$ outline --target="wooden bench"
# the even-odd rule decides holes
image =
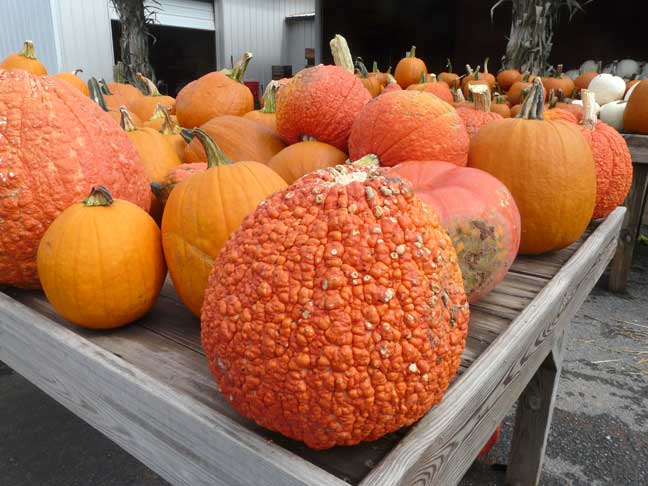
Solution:
[[[264,429],[238,415],[220,393],[209,372],[199,341],[199,322],[184,308],[169,284],[152,312],[136,324],[111,332],[92,332],[69,326],[53,310],[41,292],[7,289],[0,293],[0,359],[100,431],[174,485],[245,485],[284,486],[299,485],[340,486],[348,483],[366,486],[451,485],[458,483],[492,433],[517,400],[516,424],[508,470],[508,484],[518,485],[538,484],[562,360],[564,337],[571,320],[614,255],[625,210],[619,207],[605,221],[591,227],[580,241],[566,249],[540,257],[519,257],[506,279],[492,293],[471,308],[470,330],[461,370],[442,401],[414,426],[398,431],[375,442],[318,452]]]
[[[627,284],[635,246],[639,233],[646,204],[648,189],[648,135],[641,135],[623,134],[628,144],[633,163],[633,182],[625,204],[628,209],[619,238],[618,248],[613,261],[609,279],[609,290],[616,292],[621,292],[625,290]]]

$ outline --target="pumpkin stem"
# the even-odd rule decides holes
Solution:
[[[448,70],[448,73],[453,73],[453,66],[451,61],[450,58],[447,58],[447,62],[446,66]]]
[[[554,77],[559,78],[563,78],[563,73],[564,65],[562,64],[558,64],[556,68],[556,71]]]
[[[99,83],[95,77],[91,77],[87,83],[90,95],[90,99],[92,99],[95,103],[101,107],[103,111],[107,112],[109,111],[105,102],[105,100]]]
[[[497,95],[495,98],[495,103],[498,104],[505,104],[506,102],[506,97],[502,95]]]
[[[478,110],[486,112],[490,112],[491,105],[491,101],[490,92],[487,85],[469,85],[469,90],[472,95],[474,102],[475,110]]]
[[[25,40],[23,46],[23,47],[19,54],[23,57],[30,59],[36,59],[35,50],[35,46],[32,40]]]
[[[102,94],[107,95],[113,95],[113,93],[111,92],[105,79],[101,78],[99,81],[99,85],[101,89]]]
[[[475,71],[470,73],[471,77],[472,75],[474,80],[479,80],[480,78],[479,79],[480,70],[481,66],[478,65],[475,70]]]
[[[391,75],[392,70],[392,66],[389,66],[387,71],[386,72],[387,75]]]
[[[121,120],[120,124],[123,130],[127,132],[131,132],[137,130],[137,129],[129,112],[123,104],[121,107],[120,105]]]
[[[159,91],[153,81],[145,76],[138,71],[135,76],[141,81],[148,91],[147,96],[161,96]]]
[[[565,102],[564,91],[560,87],[557,91],[557,101],[560,102]]]
[[[529,71],[525,71],[522,78],[524,82],[529,82],[530,76],[531,76],[531,72]]]
[[[426,83],[426,79],[427,77],[425,72],[422,72],[420,77],[418,85],[419,84],[424,84]]]
[[[336,34],[334,38],[330,42],[331,52],[333,56],[335,65],[340,67],[354,74],[354,68],[353,61],[347,41],[342,35]]]
[[[387,73],[387,85],[392,84],[397,84],[397,82],[393,75],[392,75],[389,73]]]
[[[157,197],[159,197],[162,193],[162,186],[160,183],[156,182],[150,182],[150,187],[153,194]]]
[[[413,45],[410,50],[409,53],[409,58],[415,58],[416,46]]]
[[[455,84],[451,89],[453,95],[453,99],[455,103],[462,103],[466,101],[462,90]]]
[[[436,74],[432,73],[430,74],[428,74],[428,82],[434,83],[438,81],[437,78]]]
[[[484,61],[483,73],[486,74],[488,74],[489,73],[488,68],[489,57],[487,57]]]
[[[82,203],[87,207],[101,206],[105,207],[110,206],[113,202],[113,198],[109,190],[103,185],[93,186],[89,195]]]
[[[276,112],[276,94],[279,87],[280,86],[278,82],[273,80],[269,82],[264,93],[263,97],[264,105],[261,112],[266,113],[271,113],[271,114]]]
[[[521,118],[531,120],[543,120],[544,102],[545,97],[544,92],[544,88],[540,77],[537,77],[533,82],[532,86],[528,95],[523,104],[517,118]]]
[[[555,91],[554,88],[552,88],[550,89],[549,98],[549,108],[551,109],[555,108],[558,101],[558,97],[555,95]]]
[[[377,155],[373,154],[367,154],[361,158],[351,163],[351,165],[358,168],[362,168],[379,167],[379,159]]]
[[[358,57],[355,62],[355,66],[359,69],[361,78],[368,78],[369,76],[368,70],[362,60],[362,58]]]
[[[200,128],[195,128],[191,129],[184,129],[180,132],[182,136],[189,144],[194,137],[198,139],[203,146],[207,157],[207,167],[211,168],[219,166],[228,165],[233,163],[224,153],[209,134]]]
[[[595,105],[595,93],[586,89],[581,90],[581,96],[583,103],[583,108],[584,112],[583,117],[581,123],[582,126],[590,130],[594,130],[597,123],[597,115]]]
[[[245,52],[240,60],[236,64],[232,69],[231,73],[227,76],[232,79],[241,83],[243,82],[243,79],[249,63],[253,56],[252,52]]]
[[[71,75],[72,74],[76,76],[78,76],[80,75],[78,74],[83,72],[83,69],[78,68],[71,71]]]
[[[472,67],[468,64],[466,64],[466,68],[467,74],[468,77],[472,76],[474,71],[473,71]]]
[[[603,64],[602,60],[599,60],[597,64],[597,73],[602,73],[603,68]]]
[[[377,66],[377,61],[373,61],[372,72],[375,73],[379,73],[378,64]]]
[[[167,108],[159,103],[152,118],[164,118],[163,124],[160,129],[159,132],[165,135],[174,134],[178,134],[182,129],[171,118]]]

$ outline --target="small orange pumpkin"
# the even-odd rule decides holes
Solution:
[[[473,71],[470,65],[466,66],[467,71],[467,75],[463,78],[461,84],[464,97],[470,100],[471,95],[469,88],[472,85],[486,85],[490,88],[490,78],[488,79],[480,73],[480,65]]]
[[[511,87],[518,79],[521,73],[516,69],[507,69],[500,72],[497,76],[497,83],[503,91],[508,91]]]
[[[85,82],[77,75],[84,71],[81,69],[77,69],[69,72],[61,72],[53,75],[65,81],[80,91],[86,96],[89,96],[89,89]]]
[[[177,123],[175,116],[169,114],[167,109],[159,104],[155,111],[161,114],[163,122],[158,130],[164,137],[167,142],[173,148],[180,159],[182,160],[186,149],[187,143],[181,135],[182,128]]]
[[[438,82],[435,75],[432,74],[428,76],[422,75],[418,84],[413,84],[408,87],[407,90],[423,91],[434,95],[438,97],[449,104],[453,104],[453,96],[451,91],[447,84],[443,82]]]
[[[276,94],[280,84],[276,81],[270,81],[267,86],[263,96],[263,106],[261,109],[247,112],[243,117],[254,121],[277,133],[276,112]]]
[[[277,154],[268,162],[268,166],[276,172],[289,184],[291,184],[304,175],[312,172],[318,169],[340,165],[347,159],[347,155],[335,147],[326,143],[314,141],[304,141],[289,146],[285,148]]]
[[[104,95],[99,83],[96,78],[92,77],[88,82],[89,92],[89,97],[101,108],[119,125],[121,124],[121,113],[118,106],[116,111],[108,107],[105,94]],[[131,120],[136,127],[140,127],[144,126],[138,116],[130,112]],[[112,98],[113,102],[117,99],[116,98]]]
[[[358,58],[355,63],[358,70],[357,76],[360,78],[363,84],[372,97],[378,96],[382,91],[383,84],[381,82],[381,78],[376,75],[371,76],[366,67],[362,61]]]
[[[158,105],[163,105],[171,114],[175,113],[175,100],[172,96],[161,95],[154,83],[140,73],[137,73],[137,76],[147,88],[148,94],[137,99],[131,103],[131,111],[136,114],[142,120],[149,120],[153,115],[157,106]],[[122,97],[122,99],[127,100]]]
[[[415,56],[416,50],[416,46],[412,46],[407,57],[401,59],[398,63],[394,72],[394,76],[399,85],[404,89],[411,85],[419,82],[422,74],[427,75],[427,68],[424,61]]]
[[[132,85],[124,83],[116,82],[106,83],[106,85],[109,91],[114,94],[119,96],[124,102],[124,103],[130,111],[135,102],[139,100],[145,96],[138,88]]]
[[[583,89],[588,89],[590,82],[596,77],[597,77],[602,70],[602,61],[598,61],[598,69],[595,71],[590,71],[580,74],[574,81],[575,87],[579,93]]]
[[[511,109],[508,104],[505,96],[500,95],[496,95],[494,98],[495,103],[491,103],[491,112],[497,113],[504,118],[509,118],[512,116]]]
[[[441,72],[438,76],[438,80],[447,84],[451,88],[456,85],[457,82],[460,82],[460,76],[453,72],[453,67],[450,59],[448,57],[446,67],[448,71]]]
[[[575,84],[573,80],[563,74],[563,65],[559,64],[556,69],[555,76],[543,77],[542,80],[544,86],[547,93],[553,89],[557,94],[559,90],[567,97],[571,97],[575,88]]]
[[[35,46],[31,40],[24,41],[22,50],[18,53],[11,54],[0,63],[0,69],[11,70],[21,69],[35,75],[48,75],[47,71],[44,65],[36,58],[35,51]]]
[[[178,124],[176,115],[170,115],[166,107],[158,104],[152,116],[145,122],[143,124],[144,127],[152,128],[156,130],[160,131],[168,118],[170,122],[174,125]]]

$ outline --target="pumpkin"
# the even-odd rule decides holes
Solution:
[[[301,177],[316,170],[342,164],[347,159],[347,155],[335,147],[331,145],[315,141],[304,141],[288,146],[277,154],[266,164],[283,178],[289,184],[291,184]]]
[[[578,69],[572,69],[567,71],[563,74],[568,77],[574,81],[579,77],[581,73],[580,73]]]
[[[207,165],[206,170],[197,172],[176,186],[171,192],[167,200],[162,220],[162,241],[170,275],[176,290],[183,301],[194,314],[199,316],[205,288],[215,258],[232,232],[236,230],[246,216],[254,210],[259,203],[274,192],[287,186],[284,180],[264,164],[253,161],[231,162],[204,130],[194,129],[185,132],[188,136],[197,138],[205,146]]]
[[[595,77],[590,83],[588,89],[595,94],[596,102],[600,105],[604,105],[610,102],[623,99],[626,89],[625,81],[620,77],[604,73]]]
[[[407,56],[401,59],[398,63],[394,72],[394,76],[399,85],[404,89],[411,85],[419,82],[422,74],[427,74],[427,68],[424,61],[415,56],[416,50],[416,46],[412,46]]]
[[[459,75],[453,72],[453,67],[450,59],[448,57],[446,67],[449,71],[441,72],[438,76],[438,80],[447,84],[451,89],[460,79]]]
[[[200,127],[213,138],[228,158],[234,161],[252,160],[266,164],[271,158],[285,148],[285,144],[277,134],[268,128],[254,121],[241,117],[227,115],[214,118]],[[203,146],[199,141],[194,139],[186,148],[183,160],[189,163],[207,161]]]
[[[490,111],[498,114],[504,118],[511,118],[511,109],[506,101],[506,97],[500,95],[496,95],[494,101],[496,102],[491,104]]]
[[[572,123],[578,123],[579,121],[573,113],[562,108],[552,108],[543,112],[543,120],[561,120],[566,121]]]
[[[378,169],[340,166],[310,173],[285,190],[277,192],[244,221],[222,249],[212,269],[201,316],[201,339],[208,363],[222,393],[241,414],[266,427],[318,449],[373,440],[418,420],[431,406],[440,401],[457,370],[465,343],[469,313],[454,249],[436,214],[414,197],[410,183],[392,180]]]
[[[144,94],[135,86],[129,84],[117,82],[111,82],[106,84],[108,89],[111,93],[119,96],[124,102],[124,103],[130,110],[135,102],[144,97]]]
[[[475,85],[484,85],[490,87],[490,79],[486,79],[480,72],[480,65],[473,71],[469,64],[466,66],[468,73],[462,80],[462,89],[464,96],[469,100],[471,100],[471,93],[469,87]]]
[[[611,126],[621,133],[624,129],[623,121],[627,103],[627,101],[618,101],[605,104],[600,111],[600,117],[601,121]]]
[[[153,193],[156,197],[162,207],[164,207],[172,190],[181,182],[196,173],[207,170],[207,162],[197,162],[195,163],[184,163],[173,168],[167,174],[160,182],[151,182],[150,186]]]
[[[174,119],[175,117],[169,114],[168,110],[163,105],[158,105],[155,112],[161,113],[163,121],[162,125],[158,130],[167,142],[174,150],[179,159],[182,160],[186,149],[187,143],[181,135],[182,128],[177,123]]]
[[[578,240],[588,225],[592,215],[596,198],[596,175],[592,151],[577,125],[561,120],[543,120],[544,90],[540,79],[535,79],[531,92],[524,104],[519,118],[498,120],[484,126],[470,143],[469,166],[486,171],[502,181],[513,195],[521,215],[522,232],[520,250],[524,254],[538,254],[562,248]]]
[[[365,88],[361,80],[353,74],[354,70],[347,44],[342,36],[337,36],[331,42],[331,48],[340,65],[321,65],[304,69],[297,74],[288,85],[281,88],[277,100],[277,127],[280,135],[289,145],[303,140],[315,140],[333,145],[342,151],[346,151],[351,125],[360,111],[371,98],[371,94]]]
[[[543,77],[542,80],[544,86],[547,93],[553,89],[556,93],[560,90],[567,97],[571,97],[575,88],[575,84],[573,80],[563,74],[563,64],[558,64],[554,76],[548,77]]]
[[[453,96],[453,105],[456,109],[462,106],[472,106],[472,103],[468,102],[464,97],[463,92],[458,84],[455,86],[451,87],[451,92]]]
[[[126,106],[127,104],[126,100],[120,95],[113,93],[108,87],[107,83],[103,80],[99,80],[98,83],[102,95],[104,100],[104,103],[108,111],[115,112],[119,114],[119,121],[121,118],[119,111],[121,106]],[[140,127],[143,121],[136,114],[132,113],[130,115],[135,115],[133,119],[140,120]],[[96,95],[91,95],[91,97],[94,97],[96,102]],[[92,90],[89,80],[89,86],[91,92]]]
[[[70,72],[61,72],[53,75],[65,81],[77,89],[81,92],[86,96],[89,96],[89,91],[88,87],[84,81],[77,75],[84,70],[81,69],[77,69]]]
[[[588,60],[587,60],[580,66],[579,70],[581,73],[594,72],[598,73],[601,72],[602,68],[602,61]]]
[[[626,83],[626,95],[631,91],[634,86],[640,82],[640,79],[633,79],[627,82]],[[624,98],[625,100],[625,96],[624,94]]]
[[[153,115],[157,106],[160,105],[164,106],[171,113],[175,113],[175,100],[172,96],[161,95],[153,82],[149,79],[145,77],[140,73],[137,73],[137,76],[147,88],[148,92],[146,96],[140,97],[130,104],[130,110],[134,113],[142,120],[149,120]]]
[[[31,40],[26,40],[21,51],[10,55],[0,62],[0,69],[11,70],[21,69],[35,75],[47,75],[47,71],[44,65],[36,58],[35,51],[35,46]]]
[[[167,109],[162,105],[157,105],[155,110],[152,116],[145,122],[143,124],[144,127],[151,128],[160,131],[167,121],[174,127],[178,127],[177,117],[174,115],[170,115]],[[133,115],[131,112],[131,116]]]
[[[479,77],[481,77],[485,80],[486,80],[488,86],[491,91],[493,90],[496,84],[496,77],[488,71],[488,68],[489,58],[486,58],[484,62],[483,70]]]
[[[521,112],[522,104],[518,104],[516,105],[511,107],[511,118],[516,118],[519,114]]]
[[[178,94],[176,100],[176,115],[181,126],[188,127],[196,127],[201,126],[216,116],[233,115],[241,116],[254,110],[254,97],[248,87],[243,84],[243,79],[249,62],[253,57],[251,53],[246,52],[241,59],[229,73],[221,71],[209,73],[186,85]]]
[[[258,110],[250,111],[243,115],[243,117],[254,121],[266,127],[276,133],[277,133],[276,115],[276,93],[280,85],[275,81],[270,81],[267,86],[263,96],[263,108]]]
[[[396,81],[394,77],[389,74],[388,75],[388,80],[386,85],[382,87],[381,94],[392,92],[395,91],[402,91],[402,89],[398,83]]]
[[[616,66],[616,75],[625,79],[632,79],[636,76],[640,74],[641,70],[640,65],[637,61],[630,59],[622,59]]]
[[[508,91],[511,87],[518,79],[521,73],[516,69],[507,69],[500,72],[497,76],[497,83],[503,91]]]
[[[592,69],[585,70],[585,71],[581,69],[581,74],[574,80],[575,87],[578,92],[583,89],[588,89],[591,82],[595,77],[597,77],[602,70],[602,64],[600,61],[597,66]]]
[[[381,88],[389,82],[388,77],[391,73],[391,65],[386,72],[380,72],[376,61],[373,61],[372,72],[369,73],[369,76],[373,76],[377,77],[379,84],[380,82]]]
[[[629,191],[632,181],[633,170],[631,156],[626,143],[622,136],[613,128],[605,123],[598,120],[594,105],[594,93],[585,89],[581,94],[584,104],[584,115],[581,123],[582,133],[590,145],[596,166],[596,202],[592,218],[603,218],[610,214],[615,208],[623,203]]]
[[[101,184],[110,185],[115,196],[132,202],[148,211],[151,197],[147,179],[134,146],[118,126],[88,98],[58,78],[32,75],[23,70],[9,71],[0,70],[0,107],[12,116],[3,117],[0,126],[0,285],[34,288],[40,286],[36,269],[36,254],[39,242],[46,229],[61,211],[84,197],[92,185]]]
[[[513,105],[521,104],[524,99],[525,94],[525,90],[529,90],[532,86],[533,81],[529,72],[523,74],[522,80],[516,82],[512,85],[507,94],[508,100]]]
[[[58,313],[73,324],[92,329],[109,329],[119,327],[134,321],[148,313],[155,303],[165,279],[166,271],[159,230],[152,218],[141,208],[126,200],[114,199],[104,186],[93,187],[91,193],[83,202],[71,205],[55,219],[44,234],[39,246],[37,256],[38,272],[46,297]]]
[[[446,102],[452,104],[453,102],[453,96],[451,91],[447,84],[443,82],[438,82],[436,76],[433,74],[426,79],[426,75],[422,75],[419,83],[410,85],[407,90],[423,91],[434,95]]]
[[[506,187],[497,179],[484,171],[443,162],[413,161],[397,165],[390,171],[390,175],[404,178],[412,182],[415,194],[439,214],[441,225],[447,230],[456,250],[468,301],[472,303],[480,299],[493,289],[506,275],[516,256],[520,242],[520,216],[512,196]]]
[[[629,88],[628,87],[623,99],[624,101],[628,101],[629,99],[636,87],[639,83],[633,83]]]
[[[583,106],[580,104],[574,103],[574,100],[570,99],[564,97],[564,93],[560,89],[557,91],[556,102],[550,106],[551,108],[555,108],[563,110],[568,111],[573,114],[576,118],[577,122],[581,120],[583,116]]]
[[[457,108],[457,113],[464,123],[470,139],[472,139],[483,126],[495,120],[504,118],[497,113],[491,112],[491,96],[487,85],[470,85],[470,91],[475,104],[472,107],[464,106]]]
[[[356,160],[368,154],[376,154],[384,165],[389,166],[408,160],[439,160],[453,163],[457,165],[466,165],[469,138],[464,125],[454,108],[437,97],[425,92],[405,90],[381,95],[369,102],[358,115],[352,127],[349,142],[349,154],[351,160]]]
[[[631,133],[648,134],[648,80],[643,80],[634,87],[628,101],[624,115],[623,122],[625,131]]]
[[[88,82],[89,92],[89,97],[120,126],[121,122],[121,114],[118,107],[116,111],[111,109],[107,106],[106,97],[103,93],[99,83],[96,78],[92,77]],[[131,113],[131,120],[136,127],[139,127],[143,126],[142,122],[137,115]]]
[[[357,76],[360,78],[364,86],[372,97],[376,97],[381,93],[383,84],[381,83],[381,79],[376,75],[371,76],[363,62],[358,58],[355,63],[358,70]]]

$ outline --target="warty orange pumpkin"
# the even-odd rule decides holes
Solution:
[[[65,81],[77,89],[85,95],[89,97],[89,91],[88,87],[84,81],[79,77],[79,73],[84,71],[81,69],[75,69],[74,71],[66,72],[61,72],[53,75]]]
[[[166,275],[166,268],[163,255],[159,229],[151,217],[141,208],[125,200],[113,199],[109,191],[103,186],[93,187],[91,193],[83,202],[71,205],[56,218],[44,234],[37,253],[38,273],[47,298],[57,312],[74,324],[91,329],[111,329],[131,323],[149,312],[158,297]]]
[[[283,178],[289,184],[291,184],[301,177],[316,170],[339,165],[345,162],[347,155],[335,147],[331,145],[315,141],[304,141],[286,147],[272,158],[267,165]]]
[[[243,117],[256,122],[277,133],[276,114],[276,93],[280,86],[277,81],[270,81],[267,86],[263,96],[263,105],[262,109],[250,111],[243,115]]]
[[[35,75],[48,75],[47,71],[44,65],[36,57],[34,43],[30,40],[26,40],[21,51],[10,55],[0,62],[0,69],[11,70],[21,69]]]
[[[435,75],[432,74],[428,76],[422,75],[419,83],[408,86],[407,90],[422,91],[432,94],[436,96],[447,103],[452,104],[453,102],[453,96],[451,91],[447,84],[443,82],[438,82]]]
[[[230,161],[203,129],[191,129],[184,133],[196,138],[203,144],[207,159],[207,169],[195,173],[176,186],[169,195],[162,218],[162,237],[165,256],[174,287],[185,304],[196,316],[200,315],[204,292],[214,260],[231,233],[236,230],[246,216],[253,211],[260,202],[274,192],[288,186],[282,178],[264,164],[254,161],[235,162]]]
[[[434,211],[424,206],[414,195],[410,183],[393,180],[378,169],[341,166],[316,171],[270,197],[249,216],[227,242],[213,265],[201,315],[201,337],[208,363],[222,393],[241,414],[317,450],[373,440],[416,421],[442,397],[459,366],[467,332],[469,312],[454,248]]]
[[[416,46],[412,46],[407,56],[401,59],[398,63],[394,72],[394,76],[399,85],[404,89],[407,89],[410,85],[418,83],[422,74],[427,75],[428,71],[424,61],[416,57]]]
[[[115,196],[132,202],[148,211],[151,198],[148,182],[135,148],[123,131],[98,107],[89,99],[63,81],[56,78],[32,75],[23,70],[0,71],[0,106],[4,107],[0,119],[0,284],[34,288],[40,286],[36,269],[36,253],[40,239],[51,222],[68,206],[82,199],[93,185],[103,184],[111,186]]]
[[[470,85],[469,88],[474,102],[474,106],[464,106],[456,108],[457,113],[464,123],[470,139],[472,139],[483,126],[493,121],[502,119],[503,117],[497,113],[491,111],[491,99],[490,92],[487,85]]]

